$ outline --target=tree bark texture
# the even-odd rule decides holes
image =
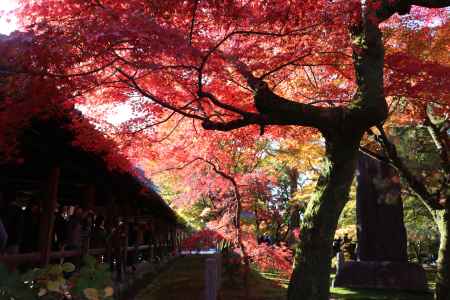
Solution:
[[[295,265],[288,289],[288,300],[328,300],[332,249],[331,247],[339,217],[348,199],[349,190],[353,179],[357,161],[360,136],[343,137],[337,142],[327,141],[323,172],[318,181],[314,195],[308,204],[300,231],[300,240],[295,256]]]
[[[440,237],[440,244],[437,264],[436,287],[435,296],[437,300],[450,300],[450,238],[449,234],[450,230],[450,208],[448,203],[446,209],[442,210],[436,212],[436,221],[438,225],[439,229]]]

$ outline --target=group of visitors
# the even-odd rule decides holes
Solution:
[[[156,238],[152,221],[142,222],[125,221],[118,218],[109,219],[106,225],[104,216],[91,210],[76,206],[63,206],[56,209],[54,214],[53,233],[51,247],[52,251],[79,251],[84,254],[89,249],[107,249],[103,253],[98,255],[98,260],[110,264],[111,270],[117,273],[119,277],[127,268],[133,268],[140,260],[158,260],[169,252],[169,239],[168,232],[162,233]],[[14,201],[8,204],[5,209],[0,209],[0,255],[6,255],[39,252],[39,232],[43,215],[43,211],[38,202],[30,201],[24,205]],[[79,266],[80,264],[80,256],[75,256],[65,259]],[[153,245],[146,252],[138,251],[137,245]],[[136,247],[135,251],[127,251],[129,247]]]
[[[339,253],[342,253],[347,260],[356,260],[357,258],[357,243],[352,241],[352,239],[347,235],[349,234],[344,234],[343,238],[339,237],[333,241],[333,256],[335,256]]]
[[[21,205],[17,202],[12,202],[1,212],[0,219],[0,251],[9,254],[13,254],[37,252],[39,248],[39,231],[42,215],[42,209],[37,203],[31,203],[27,206]],[[92,243],[99,247],[105,247],[106,239],[106,234],[104,226],[104,217],[100,215],[96,215],[90,210],[84,210],[80,207],[65,207],[61,209],[56,209],[54,217],[54,225],[52,247],[52,251],[67,250],[80,250],[82,247],[83,239],[89,235],[91,237]]]
[[[53,249],[56,250],[62,249],[67,250],[78,250],[82,249],[84,240],[90,237],[92,243],[98,244],[101,247],[105,247],[106,241],[106,232],[104,226],[104,217],[101,215],[97,215],[91,210],[84,210],[80,207],[76,207],[71,215],[69,210],[66,206],[62,212],[57,212],[55,216],[54,229]],[[93,238],[95,233],[95,239]]]

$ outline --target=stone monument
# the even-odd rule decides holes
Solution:
[[[401,199],[400,178],[394,169],[385,163],[363,154],[358,161],[356,206],[357,214],[357,229],[358,243],[357,260],[346,261],[341,267],[332,285],[339,287],[397,289],[401,290],[424,291],[428,290],[425,272],[421,265],[408,262],[407,253],[407,244],[406,231],[403,220],[403,205]]]

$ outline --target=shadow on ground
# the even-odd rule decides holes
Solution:
[[[194,255],[184,257],[176,260],[172,265],[162,272],[144,288],[136,296],[135,300],[204,300],[204,272],[206,255]],[[246,287],[243,275],[237,275],[231,276],[223,273],[222,282],[222,286],[218,300],[282,300],[286,299],[286,295],[288,280],[282,277],[275,272],[258,272],[255,270],[251,270],[248,276],[248,283]],[[336,300],[433,300],[432,294],[413,293],[390,291],[358,289],[333,288],[331,291],[331,299]],[[435,276],[430,275],[430,279]]]
[[[181,258],[160,274],[148,285],[138,293],[134,300],[196,300],[203,299],[204,282],[203,277],[205,256],[196,255]]]

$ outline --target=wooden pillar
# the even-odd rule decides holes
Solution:
[[[182,235],[183,233],[180,228],[180,231],[178,233],[178,239],[177,237],[178,244],[178,248],[181,253],[182,247]]]
[[[161,257],[165,257],[166,256],[167,246],[167,228],[165,223],[164,220],[160,220],[160,235],[161,253]]]
[[[171,252],[175,252],[176,248],[176,229],[173,227],[171,227],[170,234],[170,250]]]
[[[147,221],[148,229],[150,238],[149,239],[150,248],[149,251],[149,260],[152,264],[154,262],[155,258],[155,243],[154,226],[154,222],[152,218],[151,220]]]
[[[160,247],[159,230],[159,226],[157,220],[158,219],[154,219],[152,225],[152,230],[154,249],[154,256],[155,262],[157,257],[160,258]]]
[[[107,189],[106,189],[104,193],[104,197],[106,197],[106,206],[105,225],[105,229],[108,235],[110,235],[111,234],[112,230],[116,224],[114,224],[115,220],[114,198],[113,197],[111,192]],[[112,242],[113,241],[109,240],[106,245],[105,262],[106,260],[107,264],[112,265]]]
[[[163,256],[163,240],[161,232],[160,224],[158,224],[158,226],[156,229],[156,234],[155,232],[156,238],[157,255],[161,260]]]
[[[139,250],[139,246],[143,245],[143,235],[142,224],[138,223],[137,219],[135,225],[136,233],[136,237],[134,255],[134,262],[136,265],[139,261],[139,256],[140,252]]]
[[[181,234],[182,234],[179,228],[177,228],[176,231],[176,243],[177,251],[180,252],[181,252]]]
[[[168,236],[168,254],[170,255],[172,253],[173,249],[173,242],[172,227],[169,227]]]
[[[94,211],[95,209],[95,200],[96,192],[95,185],[93,184],[88,184],[83,191],[81,206],[82,207],[84,211],[90,210]],[[87,229],[84,236],[83,237],[82,246],[81,257],[88,255],[88,252],[90,248],[90,243],[91,231],[93,224],[91,224],[95,221],[93,219],[89,220],[92,222]]]
[[[123,249],[121,255],[122,255],[122,259],[120,260],[121,266],[120,265],[121,271],[121,278],[119,279],[126,279],[127,274],[126,269],[127,271],[128,261],[128,231],[129,223],[124,223],[122,224],[124,232],[123,235],[123,240],[121,240],[122,245]]]
[[[58,188],[60,173],[60,169],[57,165],[50,168],[50,169],[42,185],[43,193],[42,203],[43,207],[42,217],[40,226],[39,243],[39,247],[41,258],[41,265],[44,266],[48,264],[50,259],[51,247],[52,242],[53,238],[53,231],[55,215],[54,212],[57,204]]]

